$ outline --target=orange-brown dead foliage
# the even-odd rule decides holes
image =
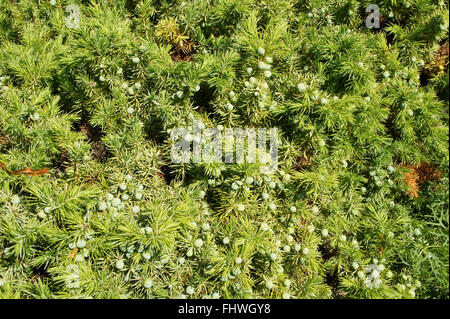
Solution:
[[[173,49],[170,54],[173,61],[176,62],[185,61],[190,62],[193,60],[193,56],[195,53],[194,44],[188,39],[182,46],[178,45],[179,46],[174,46]]]
[[[401,166],[409,168],[409,171],[403,174],[405,182],[408,186],[408,191],[409,195],[413,198],[418,198],[419,194],[420,187],[429,181],[437,181],[441,179],[442,173],[439,169],[436,169],[433,165],[428,163],[423,162],[418,165],[414,165],[410,164]]]

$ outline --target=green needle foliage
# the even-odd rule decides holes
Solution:
[[[380,0],[380,29],[370,29],[365,26],[367,0],[237,0],[37,1],[0,1],[0,251],[0,298],[449,298],[449,189],[448,0]],[[204,122],[205,126],[279,128],[278,171],[265,175],[260,164],[172,163],[170,133],[174,128],[192,126],[195,120]],[[69,4],[77,4],[80,12],[79,27],[67,27]]]

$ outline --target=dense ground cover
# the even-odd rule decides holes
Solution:
[[[448,135],[449,120],[448,67],[448,1],[424,0],[379,0],[380,28],[367,28],[365,8],[376,0],[257,0],[25,1],[0,0],[0,298],[449,298]],[[260,164],[172,163],[170,156],[172,128],[192,126],[195,119],[207,126],[279,128],[278,171],[265,175]],[[76,7],[80,13],[77,27]]]

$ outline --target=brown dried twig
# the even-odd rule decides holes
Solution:
[[[21,170],[15,171],[9,171],[4,163],[0,162],[0,168],[7,172],[10,175],[21,175],[36,176],[40,176],[46,174],[49,170],[48,168],[40,169],[35,170],[29,167],[26,168]]]

